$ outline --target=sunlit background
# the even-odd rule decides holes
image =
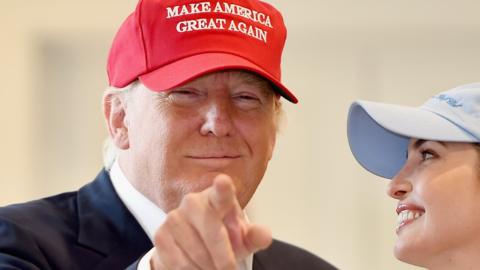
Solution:
[[[283,62],[283,80],[300,98],[299,105],[285,104],[287,120],[279,136],[276,151],[265,178],[248,210],[252,220],[269,226],[276,237],[301,246],[330,261],[341,269],[366,270],[419,269],[396,261],[391,252],[395,239],[394,229],[396,221],[395,202],[385,195],[387,181],[366,173],[351,156],[346,138],[346,121],[348,106],[355,98],[413,105],[419,105],[434,93],[465,83],[479,81],[480,49],[480,1],[404,0],[400,1],[350,0],[271,0],[283,12],[289,32]],[[109,46],[118,26],[135,7],[136,0],[70,0],[14,1],[0,0],[0,103],[1,130],[0,135],[0,206],[77,189],[94,178],[101,168],[101,144],[106,135],[101,110],[101,94],[107,83],[105,65]]]

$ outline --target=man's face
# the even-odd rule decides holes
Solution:
[[[277,108],[275,104],[275,96],[268,82],[255,75],[240,71],[229,71],[208,74],[166,92],[156,93],[147,89],[142,85],[132,92],[127,99],[124,121],[128,136],[128,147],[119,154],[120,167],[134,186],[166,211],[176,208],[185,194],[200,191],[211,185],[212,181],[216,175],[223,173],[232,177],[240,204],[243,208],[251,198],[264,174],[275,144]]]

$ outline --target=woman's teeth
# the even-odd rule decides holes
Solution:
[[[398,228],[405,224],[415,220],[420,217],[424,214],[424,211],[414,210],[404,210],[398,214]]]

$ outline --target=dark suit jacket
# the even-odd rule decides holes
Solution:
[[[124,269],[129,267],[134,270],[140,256],[152,248],[152,243],[136,220],[121,201],[114,190],[107,172],[103,170],[95,180],[75,192],[66,193],[35,201],[0,208],[0,269],[66,269],[70,270],[81,269]],[[335,268],[314,255],[300,249],[279,241],[274,241],[271,247],[264,251],[256,253],[254,257],[254,270],[281,269],[321,269],[329,270]]]

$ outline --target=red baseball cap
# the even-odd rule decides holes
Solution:
[[[286,38],[286,30],[281,13],[271,5],[257,0],[197,1],[159,0],[140,0],[136,9],[121,26],[113,42],[109,56],[107,69],[110,85],[119,88],[125,87],[137,78],[152,91],[165,91],[208,73],[231,69],[242,69],[256,73],[272,82],[276,91],[282,96],[293,103],[298,103],[297,99],[281,82],[281,58]]]

